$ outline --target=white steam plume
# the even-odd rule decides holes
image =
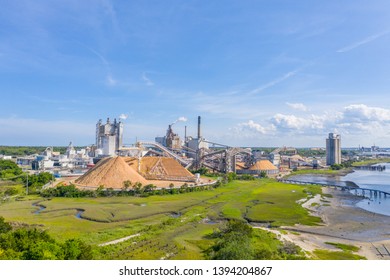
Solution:
[[[119,116],[119,119],[124,120],[126,120],[128,117],[129,116],[123,113]]]
[[[171,125],[172,125],[178,122],[186,122],[187,120],[187,118],[185,117],[179,117],[178,119],[174,121]]]

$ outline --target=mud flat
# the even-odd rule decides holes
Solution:
[[[333,197],[315,197],[302,205],[311,211],[312,215],[316,215],[322,218],[324,224],[320,226],[311,226],[297,225],[293,227],[284,227],[288,232],[285,237],[291,240],[307,252],[311,252],[317,249],[325,249],[329,250],[332,248],[325,242],[333,242],[354,245],[361,248],[357,254],[364,256],[368,259],[390,259],[390,255],[386,252],[390,249],[390,216],[387,216],[367,211],[356,206],[356,203],[363,199],[347,192],[328,188],[323,188],[323,193],[331,195]]]

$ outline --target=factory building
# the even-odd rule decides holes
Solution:
[[[183,145],[182,141],[178,134],[174,133],[172,129],[172,126],[174,123],[168,126],[167,132],[164,137],[155,137],[155,141],[163,146],[168,148],[172,150],[180,151],[181,149],[185,153],[187,157],[195,159],[199,157],[199,153],[201,149],[209,149],[209,145],[201,135],[201,118],[202,117],[198,116],[197,137],[187,136],[186,130],[184,135],[185,140]]]
[[[162,137],[156,137],[155,140],[158,143],[166,147],[171,149],[180,150],[182,146],[182,143],[180,137],[179,138],[178,134],[174,133],[172,129],[172,125],[173,124],[169,125],[167,131],[166,136]]]
[[[121,121],[117,122],[116,118],[112,124],[109,118],[107,118],[107,121],[104,125],[100,119],[96,125],[96,151],[97,155],[106,156],[111,156],[115,155],[118,150],[122,147],[123,143],[123,124]]]
[[[333,133],[329,133],[329,138],[326,139],[326,164],[329,165],[337,164],[341,164],[341,139],[340,135]]]
[[[74,159],[76,156],[76,151],[74,147],[72,142],[70,142],[68,146],[66,151],[66,155],[68,159]],[[44,151],[47,153],[48,153],[48,150]],[[50,155],[51,157],[51,152]]]
[[[202,117],[198,116],[197,139],[190,136],[188,137],[186,137],[186,147],[187,147],[191,150],[198,152],[201,149],[208,149],[209,147],[208,143],[203,140],[206,140],[202,137],[201,132],[201,118]],[[188,153],[187,157],[196,158],[198,154],[199,153],[193,154],[195,153]]]
[[[269,154],[268,158],[269,160],[274,166],[279,167],[281,164],[281,155],[278,153],[273,153],[273,152]]]

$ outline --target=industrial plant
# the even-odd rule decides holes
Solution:
[[[104,123],[100,118],[96,124],[95,143],[82,149],[76,149],[71,141],[64,154],[54,152],[52,147],[48,147],[43,153],[39,155],[17,158],[17,163],[22,166],[29,167],[38,172],[49,171],[56,177],[71,177],[70,181],[80,187],[87,188],[95,188],[102,186],[118,189],[123,187],[123,181],[139,182],[143,185],[151,184],[158,187],[176,187],[185,184],[193,185],[206,184],[211,180],[203,180],[195,171],[202,169],[212,173],[228,173],[233,172],[240,175],[264,176],[275,177],[284,172],[300,168],[319,168],[324,167],[320,158],[305,158],[297,154],[297,149],[290,147],[277,148],[267,152],[255,148],[235,147],[211,141],[205,138],[202,132],[202,118],[198,115],[197,122],[196,136],[187,135],[187,125],[184,129],[184,138],[174,131],[176,122],[186,122],[186,118],[182,117],[168,125],[165,135],[156,137],[154,141],[138,141],[130,145],[125,145],[123,140],[124,134],[124,124],[122,119],[111,121],[109,117]],[[330,134],[327,140],[327,164],[340,161],[341,157],[340,152],[339,135]],[[331,156],[334,161],[328,161]]]
[[[201,116],[198,116],[196,137],[187,135],[187,127],[185,127],[185,134],[183,139],[173,130],[173,126],[177,121],[169,124],[165,135],[156,137],[154,141],[137,141],[134,145],[128,146],[123,145],[123,123],[115,120],[111,124],[109,118],[104,125],[100,119],[96,126],[96,148],[93,149],[95,154],[93,159],[95,166],[73,182],[78,186],[85,188],[103,186],[115,189],[122,188],[125,181],[137,182],[143,184],[151,184],[158,187],[179,186],[183,184],[197,185],[210,183],[211,181],[200,178],[199,174],[193,174],[187,169],[196,170],[206,168],[211,172],[225,173],[234,172],[242,174],[260,175],[262,171],[269,175],[277,175],[279,169],[267,159],[257,159],[250,148],[232,147],[207,140],[202,136]]]

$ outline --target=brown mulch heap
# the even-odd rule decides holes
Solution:
[[[182,166],[179,162],[172,158],[164,157],[142,157],[140,164],[140,173],[146,175],[165,175],[167,176],[192,178],[195,176]],[[130,165],[129,166],[138,171],[138,159],[134,158],[127,158],[123,159]]]
[[[129,180],[133,183],[139,182],[143,185],[147,185],[148,183],[146,179],[139,174],[136,170],[132,168],[126,163],[122,157],[116,156],[102,159],[90,170],[76,180],[75,183],[86,186],[95,186],[97,187],[102,185],[106,188],[110,188],[119,189],[123,187],[123,181]]]

